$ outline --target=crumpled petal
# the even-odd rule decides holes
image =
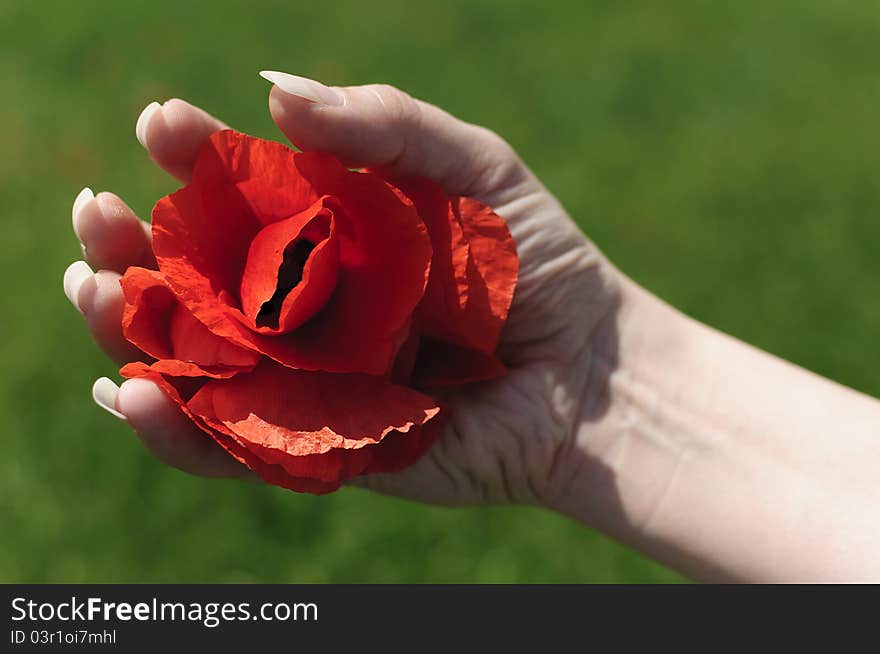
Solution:
[[[268,464],[280,466],[287,475],[337,484],[364,472],[375,458],[380,443],[392,433],[396,439],[407,440],[411,434],[414,442],[404,447],[399,443],[383,456],[383,461],[415,457],[421,455],[419,429],[439,414],[440,408],[432,399],[411,389],[395,385],[381,378],[357,374],[344,375],[290,370],[271,363],[264,363],[252,372],[231,379],[207,382],[187,403],[189,409],[226,438],[218,440],[261,475],[260,467]]]
[[[374,456],[361,474],[392,473],[405,469],[414,463],[427,452],[439,436],[442,428],[446,423],[447,412],[442,411],[438,416],[418,428],[405,433],[396,431],[386,436],[381,443],[369,450]]]
[[[259,359],[258,354],[239,347],[212,333],[193,317],[166,286],[161,272],[137,267],[129,267],[120,281],[125,299],[122,322],[123,336],[147,354],[157,359],[162,373],[177,376],[196,376],[200,374],[217,377],[234,375],[238,370],[254,368]],[[221,373],[225,367],[235,368],[228,374]]]
[[[224,130],[211,135],[198,157],[194,170],[191,186],[201,190],[201,199],[210,219],[214,212],[228,211],[229,206],[245,212],[257,221],[257,229],[296,214],[318,201],[323,193],[318,192],[312,182],[299,173],[297,158],[301,156],[316,160],[319,166],[339,166],[334,156],[326,153],[297,153],[281,143],[256,138],[231,130]]]
[[[202,426],[231,456],[256,473],[267,483],[299,492],[306,492],[316,494],[324,494],[337,490],[344,482],[339,478],[330,482],[308,477],[301,477],[290,474],[282,465],[266,462],[241,444],[241,439],[213,416],[212,392],[209,388],[206,392],[197,392],[183,407],[186,413]]]
[[[189,377],[193,378],[204,377],[215,379],[228,379],[241,372],[247,372],[251,367],[246,367],[204,366],[190,362],[173,359],[162,359],[149,364],[142,362],[131,362],[123,366],[120,370],[121,375],[128,378],[144,376],[139,373],[148,371],[152,373],[164,375],[170,377]]]
[[[256,446],[283,454],[298,456],[323,453],[333,449],[356,449],[377,443],[393,430],[406,431],[429,420],[440,411],[433,399],[411,389],[389,383],[380,378],[358,374],[336,374],[291,370],[266,362],[252,372],[226,381],[208,382],[213,394],[214,415],[232,431]]]
[[[128,267],[120,281],[125,301],[122,319],[122,331],[126,339],[150,356],[158,359],[173,358],[169,331],[171,316],[177,304],[174,294],[164,284],[162,272],[138,267]]]
[[[172,314],[170,324],[170,336],[174,359],[209,367],[253,368],[259,360],[259,354],[240,347],[212,333],[182,305],[178,303]]]
[[[504,221],[487,206],[468,198],[447,198],[438,185],[426,179],[411,179],[394,182],[403,194],[410,199],[426,224],[432,241],[433,253],[432,269],[424,297],[417,310],[421,330],[433,337],[487,353],[495,352],[502,327],[507,318],[518,274],[518,261],[515,244]]]
[[[516,246],[505,221],[489,207],[471,198],[460,197],[450,199],[451,212],[460,222],[470,249],[468,273],[469,293],[466,314],[470,331],[474,338],[468,339],[471,347],[493,353],[497,346],[501,330],[507,318],[514,294],[519,268]]]

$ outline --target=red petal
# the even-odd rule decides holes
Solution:
[[[268,483],[299,492],[322,494],[334,491],[341,486],[342,481],[338,479],[331,482],[326,482],[310,478],[291,475],[283,466],[265,461],[242,445],[240,439],[222,423],[214,417],[212,389],[204,388],[187,403],[186,410],[196,422],[201,422],[217,443],[222,447],[234,458],[256,473]]]
[[[162,272],[136,267],[128,267],[120,281],[125,299],[125,305],[122,318],[122,331],[126,339],[150,356],[160,359],[173,357],[169,334],[171,316],[177,304],[175,297],[164,283]]]
[[[301,493],[324,494],[336,491],[344,482],[338,479],[331,482],[326,482],[306,477],[299,477],[289,474],[281,465],[266,463],[238,444],[233,438],[220,432],[213,432],[213,437],[228,453],[257,474],[266,482],[274,485]]]
[[[170,321],[170,336],[173,352],[172,358],[200,366],[204,369],[213,367],[252,368],[257,364],[260,358],[259,354],[237,346],[211,332],[201,323],[181,304],[177,304]]]
[[[397,472],[413,464],[426,453],[434,443],[446,421],[444,412],[420,427],[407,433],[395,432],[389,435],[378,445],[370,449],[374,457],[362,474],[385,473]]]
[[[290,370],[273,364],[263,364],[251,373],[233,379],[209,382],[190,401],[189,407],[216,429],[225,433],[249,454],[237,453],[259,473],[252,459],[256,458],[263,464],[280,465],[289,476],[313,479],[328,483],[336,483],[362,473],[371,462],[375,445],[390,433],[399,433],[402,437],[411,433],[418,439],[418,428],[436,415],[440,409],[432,399],[413,390],[391,384],[380,378],[354,374],[344,375]]]
[[[264,333],[283,333],[291,331],[316,314],[327,302],[336,287],[338,272],[338,242],[334,234],[332,213],[323,207],[323,198],[304,211],[289,218],[264,227],[251,242],[241,286],[242,313],[250,319],[249,326]],[[279,275],[288,248],[302,238],[314,246],[302,269],[301,279],[285,297],[277,317],[278,327],[259,329],[257,321],[263,305],[273,297],[279,285]]]
[[[203,201],[213,210],[221,210],[230,204],[240,207],[259,222],[260,227],[282,220],[302,211],[317,201],[322,194],[317,192],[311,182],[300,174],[296,159],[301,156],[283,144],[253,137],[231,130],[223,130],[212,135],[199,155],[193,175],[192,185],[203,190]],[[325,153],[308,153],[308,157],[315,159],[322,165],[339,165],[333,156]]]
[[[348,476],[331,475],[332,481],[322,481],[317,478],[297,476],[291,473],[297,469],[296,464],[298,458],[307,471],[319,471],[328,465],[320,463],[322,458],[330,459],[338,456],[339,450],[334,450],[327,454],[302,457],[289,457],[295,463],[287,468],[283,466],[265,461],[240,444],[240,439],[221,422],[213,417],[213,406],[210,389],[203,387],[197,392],[180,388],[180,379],[168,379],[146,364],[136,362],[125,365],[120,373],[127,378],[145,378],[156,383],[193,423],[208,434],[234,458],[255,472],[268,483],[300,492],[319,494],[329,493],[339,488],[345,479],[364,471],[368,449],[357,450],[355,456],[337,468]],[[186,402],[185,397],[192,397]]]
[[[135,267],[127,268],[121,284],[126,302],[122,320],[123,333],[128,340],[152,357],[159,359],[160,372],[176,376],[232,376],[237,370],[217,375],[222,367],[228,366],[238,369],[251,368],[258,362],[259,355],[239,347],[213,334],[193,317],[176,299],[171,291],[164,285],[162,272]]]
[[[224,381],[211,382],[215,415],[232,431],[253,444],[282,455],[300,456],[323,453],[335,448],[356,449],[379,442],[385,435],[394,430],[406,431],[415,425],[423,424],[440,410],[432,399],[413,390],[391,384],[379,378],[356,374],[334,374],[293,370],[270,364],[262,364],[251,373]]]
[[[466,319],[469,324],[468,330],[476,336],[470,342],[473,347],[488,352],[495,352],[501,329],[506,321],[512,300],[518,275],[519,265],[516,248],[505,221],[489,207],[471,198],[452,198],[451,203],[452,214],[459,217],[470,251],[468,274],[469,290]]]
[[[415,462],[433,443],[444,421],[429,398],[387,384],[380,397],[400,397],[401,393],[410,403],[414,420],[401,419],[401,429],[377,429],[375,420],[356,421],[342,413],[331,413],[332,420],[322,420],[313,413],[310,419],[338,427],[344,423],[360,427],[356,430],[365,433],[386,432],[377,445],[375,438],[367,437],[353,439],[333,437],[336,442],[349,442],[350,448],[330,449],[322,453],[299,455],[288,454],[286,450],[300,448],[287,446],[283,452],[271,446],[272,437],[268,445],[259,443],[251,437],[262,430],[277,431],[285,437],[297,432],[285,426],[251,424],[244,435],[236,423],[220,419],[216,414],[216,406],[229,400],[223,396],[217,398],[218,390],[227,394],[235,388],[249,388],[248,375],[242,376],[242,386],[232,386],[225,382],[209,382],[195,392],[180,388],[180,379],[168,379],[150,366],[137,362],[124,366],[121,372],[127,378],[140,377],[149,379],[158,385],[194,423],[208,434],[233,457],[272,484],[297,491],[322,494],[335,490],[349,478],[362,474],[397,471]],[[311,378],[320,373],[299,373],[272,366],[269,372],[258,376],[258,385],[285,383],[293,377]],[[303,389],[301,381],[290,386],[294,394]],[[356,381],[350,391],[356,391],[361,381]],[[398,408],[401,416],[406,412],[401,404]],[[329,403],[321,409],[333,411]],[[341,377],[362,377],[354,374]]]
[[[203,377],[215,379],[228,379],[242,372],[248,372],[252,367],[243,366],[238,368],[222,366],[203,366],[193,363],[176,359],[162,359],[149,364],[141,362],[134,362],[124,365],[120,372],[123,376],[127,376],[126,371],[142,370],[138,368],[132,368],[128,366],[144,366],[154,373],[172,377]]]
[[[208,218],[202,211],[196,187],[188,186],[160,200],[153,209],[153,249],[167,284],[178,298],[200,322],[219,335],[229,325],[228,306],[217,299],[223,291],[237,295],[249,243],[258,228],[254,218],[248,212],[231,215],[221,212]]]
[[[431,273],[424,298],[418,310],[421,328],[434,337],[488,353],[496,349],[501,329],[507,317],[518,273],[516,249],[505,222],[488,207],[470,198],[446,198],[439,186],[425,179],[411,179],[395,184],[413,203],[427,226],[431,238],[434,254]]]

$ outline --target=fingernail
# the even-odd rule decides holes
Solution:
[[[343,104],[344,98],[339,92],[321,83],[311,79],[282,72],[274,71],[260,71],[260,76],[269,81],[286,93],[320,104],[338,106]]]
[[[82,284],[94,274],[91,268],[83,261],[77,261],[69,265],[63,276],[63,286],[64,292],[67,298],[80,313],[84,313],[78,304],[78,296]]]
[[[78,239],[81,241],[78,224],[78,217],[84,206],[89,202],[95,198],[93,192],[89,187],[85,187],[79,192],[74,201],[72,208],[72,221],[73,229]]]
[[[106,377],[101,377],[94,382],[92,389],[92,397],[96,404],[112,415],[124,421],[126,420],[126,416],[115,409],[119,387],[110,379]]]
[[[161,108],[161,105],[157,102],[152,102],[145,107],[139,116],[136,123],[136,136],[141,145],[146,148],[146,131],[150,120],[157,110]]]

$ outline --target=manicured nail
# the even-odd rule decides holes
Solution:
[[[80,289],[83,283],[94,274],[93,270],[83,261],[77,261],[69,265],[63,276],[63,286],[64,292],[67,298],[80,313],[84,313],[78,304],[78,297]]]
[[[146,139],[146,131],[150,120],[157,110],[161,108],[161,105],[157,102],[152,102],[145,107],[139,116],[136,123],[136,137],[143,147],[147,148]]]
[[[320,104],[338,106],[343,104],[344,98],[339,92],[321,83],[311,79],[282,72],[274,71],[260,71],[260,76],[269,81],[286,93]]]
[[[115,409],[119,388],[112,380],[106,377],[102,377],[96,380],[92,388],[92,396],[96,404],[112,415],[124,421],[126,420],[126,416]]]
[[[78,218],[84,206],[89,202],[94,199],[94,195],[92,191],[89,187],[84,187],[75,198],[72,208],[72,221],[73,229],[78,239],[81,241],[78,224]]]

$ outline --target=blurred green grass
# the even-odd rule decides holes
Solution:
[[[134,118],[148,101],[184,96],[244,131],[276,139],[266,109],[267,84],[255,74],[261,68],[283,69],[339,84],[387,81],[505,135],[596,242],[632,277],[687,312],[758,346],[874,395],[880,395],[875,362],[880,321],[879,131],[875,128],[880,100],[880,7],[872,0],[717,3],[699,0],[531,3],[514,0],[366,3],[348,0],[331,3],[31,2],[0,1],[0,123],[3,135],[0,151],[0,272],[3,276],[0,411],[5,418],[0,480],[0,582],[635,582],[678,581],[677,575],[581,526],[536,510],[506,507],[455,510],[421,506],[348,489],[321,499],[265,487],[191,478],[153,462],[124,427],[92,406],[88,391],[95,376],[113,374],[61,293],[61,271],[80,254],[70,230],[70,204],[81,186],[116,191],[143,215],[176,184],[153,167],[133,137]]]

